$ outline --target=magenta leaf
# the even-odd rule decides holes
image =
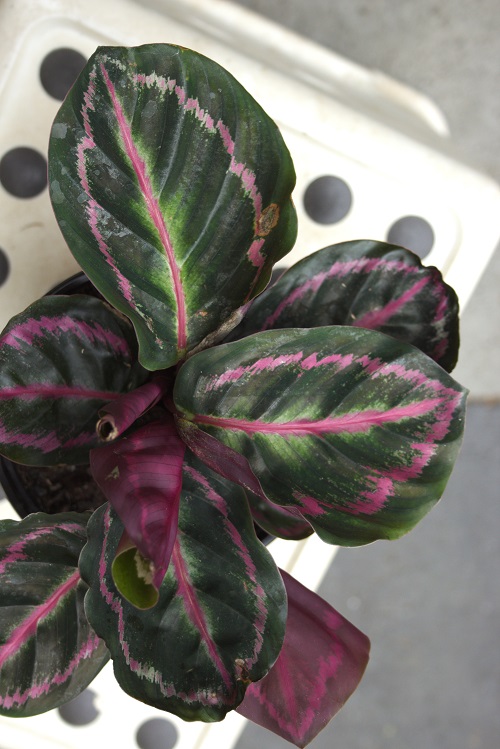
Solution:
[[[144,605],[144,582],[151,593],[151,585],[157,592],[168,567],[177,532],[179,501],[182,485],[182,470],[185,446],[179,437],[170,414],[165,413],[165,418],[148,424],[112,443],[91,451],[91,468],[94,478],[120,517],[134,549],[126,545],[117,552],[125,556],[118,562],[116,582],[120,584],[121,592],[139,605]],[[147,599],[150,606],[155,603],[154,597]]]
[[[81,574],[89,586],[85,604],[88,617],[110,650],[116,678],[125,691],[141,701],[189,720],[218,721],[241,702],[248,682],[262,678],[277,659],[283,641],[286,616],[286,595],[282,579],[270,554],[257,538],[243,490],[212,472],[187,452],[184,467],[178,532],[168,571],[160,587],[158,604],[146,610],[135,609],[118,591],[111,573],[111,566],[123,533],[123,525],[112,508],[102,507],[92,517],[88,530],[89,540],[80,557]]]
[[[357,687],[368,663],[370,645],[367,637],[315,593],[307,589],[287,573],[281,571],[288,597],[288,614],[284,644],[276,663],[266,677],[248,687],[244,700],[237,710],[248,719],[270,730],[299,747],[304,747],[315,738],[344,704]]]
[[[112,441],[122,434],[161,399],[165,396],[171,384],[171,379],[163,375],[155,375],[151,381],[132,391],[124,394],[112,402],[100,409],[99,414],[100,418],[96,428],[99,436],[104,442]]]
[[[0,714],[12,716],[31,716],[47,711],[72,699],[87,687],[110,657],[108,651],[89,624],[84,612],[84,598],[86,587],[81,581],[78,566],[79,554],[87,539],[86,532],[88,514],[70,513],[51,515],[36,513],[20,521],[6,520],[0,522],[0,687]]]

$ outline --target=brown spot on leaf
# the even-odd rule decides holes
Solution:
[[[261,237],[266,237],[278,223],[280,212],[278,204],[272,203],[264,209],[256,225],[256,236]]]

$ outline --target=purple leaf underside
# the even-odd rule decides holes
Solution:
[[[357,687],[364,673],[369,657],[369,639],[316,594],[303,586],[286,572],[281,571],[288,597],[288,614],[284,644],[277,661],[266,677],[248,687],[244,700],[237,710],[242,715],[299,747],[304,747],[313,740],[339,710]]]
[[[142,416],[160,401],[167,393],[171,385],[171,379],[163,375],[155,375],[151,381],[132,391],[124,394],[98,411],[100,418],[96,427],[98,436],[104,441],[112,441],[120,436]]]
[[[119,515],[131,540],[141,556],[137,558],[138,576],[148,577],[148,582],[158,589],[166,572],[176,538],[180,495],[182,487],[182,470],[185,446],[178,435],[171,416],[165,412],[165,418],[142,427],[114,442],[91,451],[91,469],[94,477],[103,492]]]

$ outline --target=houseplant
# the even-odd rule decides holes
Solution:
[[[277,128],[253,99],[222,67],[191,51],[165,44],[97,49],[55,117],[49,148],[49,182],[54,212],[71,251],[106,301],[89,295],[46,296],[12,319],[0,338],[0,452],[13,461],[32,465],[87,464],[108,501],[92,513],[36,514],[0,525],[1,610],[0,647],[0,710],[7,715],[31,715],[56,707],[82,691],[111,656],[118,682],[131,696],[190,720],[217,721],[234,708],[301,747],[307,744],[338,710],[359,682],[368,659],[368,639],[320,598],[277,569],[267,549],[256,539],[252,518],[275,535],[295,539],[316,531],[325,542],[351,546],[400,536],[412,528],[440,498],[457,454],[463,431],[465,391],[450,377],[458,352],[458,303],[436,269],[423,267],[409,251],[379,242],[361,241],[325,248],[297,264],[265,291],[274,264],[286,255],[295,241],[296,219],[291,196],[295,179],[292,161]]]

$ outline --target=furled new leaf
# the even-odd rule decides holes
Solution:
[[[52,129],[49,152],[49,181],[52,203],[62,231],[76,259],[103,295],[134,322],[140,345],[140,360],[149,370],[164,369],[174,364],[222,326],[234,326],[233,313],[266,286],[273,264],[291,249],[296,236],[296,217],[290,195],[296,181],[292,161],[276,125],[240,84],[216,63],[188,49],[164,44],[151,44],[135,48],[100,47],[91,58],[61,108]]]
[[[32,515],[21,521],[5,520],[0,522],[0,572],[2,582],[0,588],[0,714],[12,716],[27,716],[39,714],[73,699],[91,682],[109,658],[108,650],[89,625],[84,612],[84,597],[86,586],[81,582],[78,567],[79,554],[86,541],[87,514],[68,513],[50,516],[41,513]]]
[[[170,414],[165,412],[165,418],[138,428],[119,440],[93,450],[91,454],[91,470],[95,480],[120,517],[128,537],[133,543],[134,550],[129,547],[118,550],[114,579],[121,593],[134,604],[141,607],[147,607],[156,603],[158,590],[167,570],[176,538],[185,446],[179,437]],[[129,574],[124,576],[124,565]]]
[[[124,394],[112,402],[100,409],[99,414],[100,418],[96,426],[98,436],[104,442],[109,442],[120,436],[159,402],[167,393],[171,385],[170,379],[164,375],[156,375],[148,382],[130,392]]]
[[[98,444],[95,428],[98,409],[142,382],[147,374],[137,362],[137,346],[132,326],[108,304],[89,295],[72,296],[47,296],[36,302],[11,320],[0,337],[0,452],[12,460],[33,465],[51,465],[61,463],[88,463],[88,450]]]
[[[110,649],[116,677],[123,689],[133,697],[189,720],[218,721],[241,702],[248,682],[263,678],[276,659],[283,641],[286,615],[286,595],[279,572],[265,547],[257,540],[243,490],[213,473],[193,457],[186,456],[179,517],[179,529],[169,568],[160,589],[156,607],[143,611],[133,607],[117,592],[109,569],[124,529],[114,510],[103,507],[94,514],[89,525],[89,541],[80,558],[81,573],[90,586],[85,603],[87,616]]]
[[[396,538],[412,528],[441,496],[460,445],[464,425],[465,391],[435,362],[415,348],[375,331],[342,326],[267,331],[193,355],[179,370],[174,391],[174,402],[181,417],[245,456],[268,499],[281,505],[297,507],[324,540],[345,545],[359,545],[380,538]]]
[[[308,256],[292,267],[259,297],[254,301],[242,322],[232,334],[234,338],[269,329],[334,325],[349,325],[378,330],[419,348],[450,372],[457,362],[459,343],[458,299],[453,289],[444,282],[440,273],[435,267],[424,267],[416,255],[400,247],[377,241],[353,241],[330,246]]]
[[[286,572],[282,572],[288,598],[288,614],[284,644],[276,663],[264,679],[249,686],[244,699],[237,712],[270,730],[299,747],[305,747],[327,724],[356,689],[368,663],[370,644],[368,638],[319,596],[306,588]]]

